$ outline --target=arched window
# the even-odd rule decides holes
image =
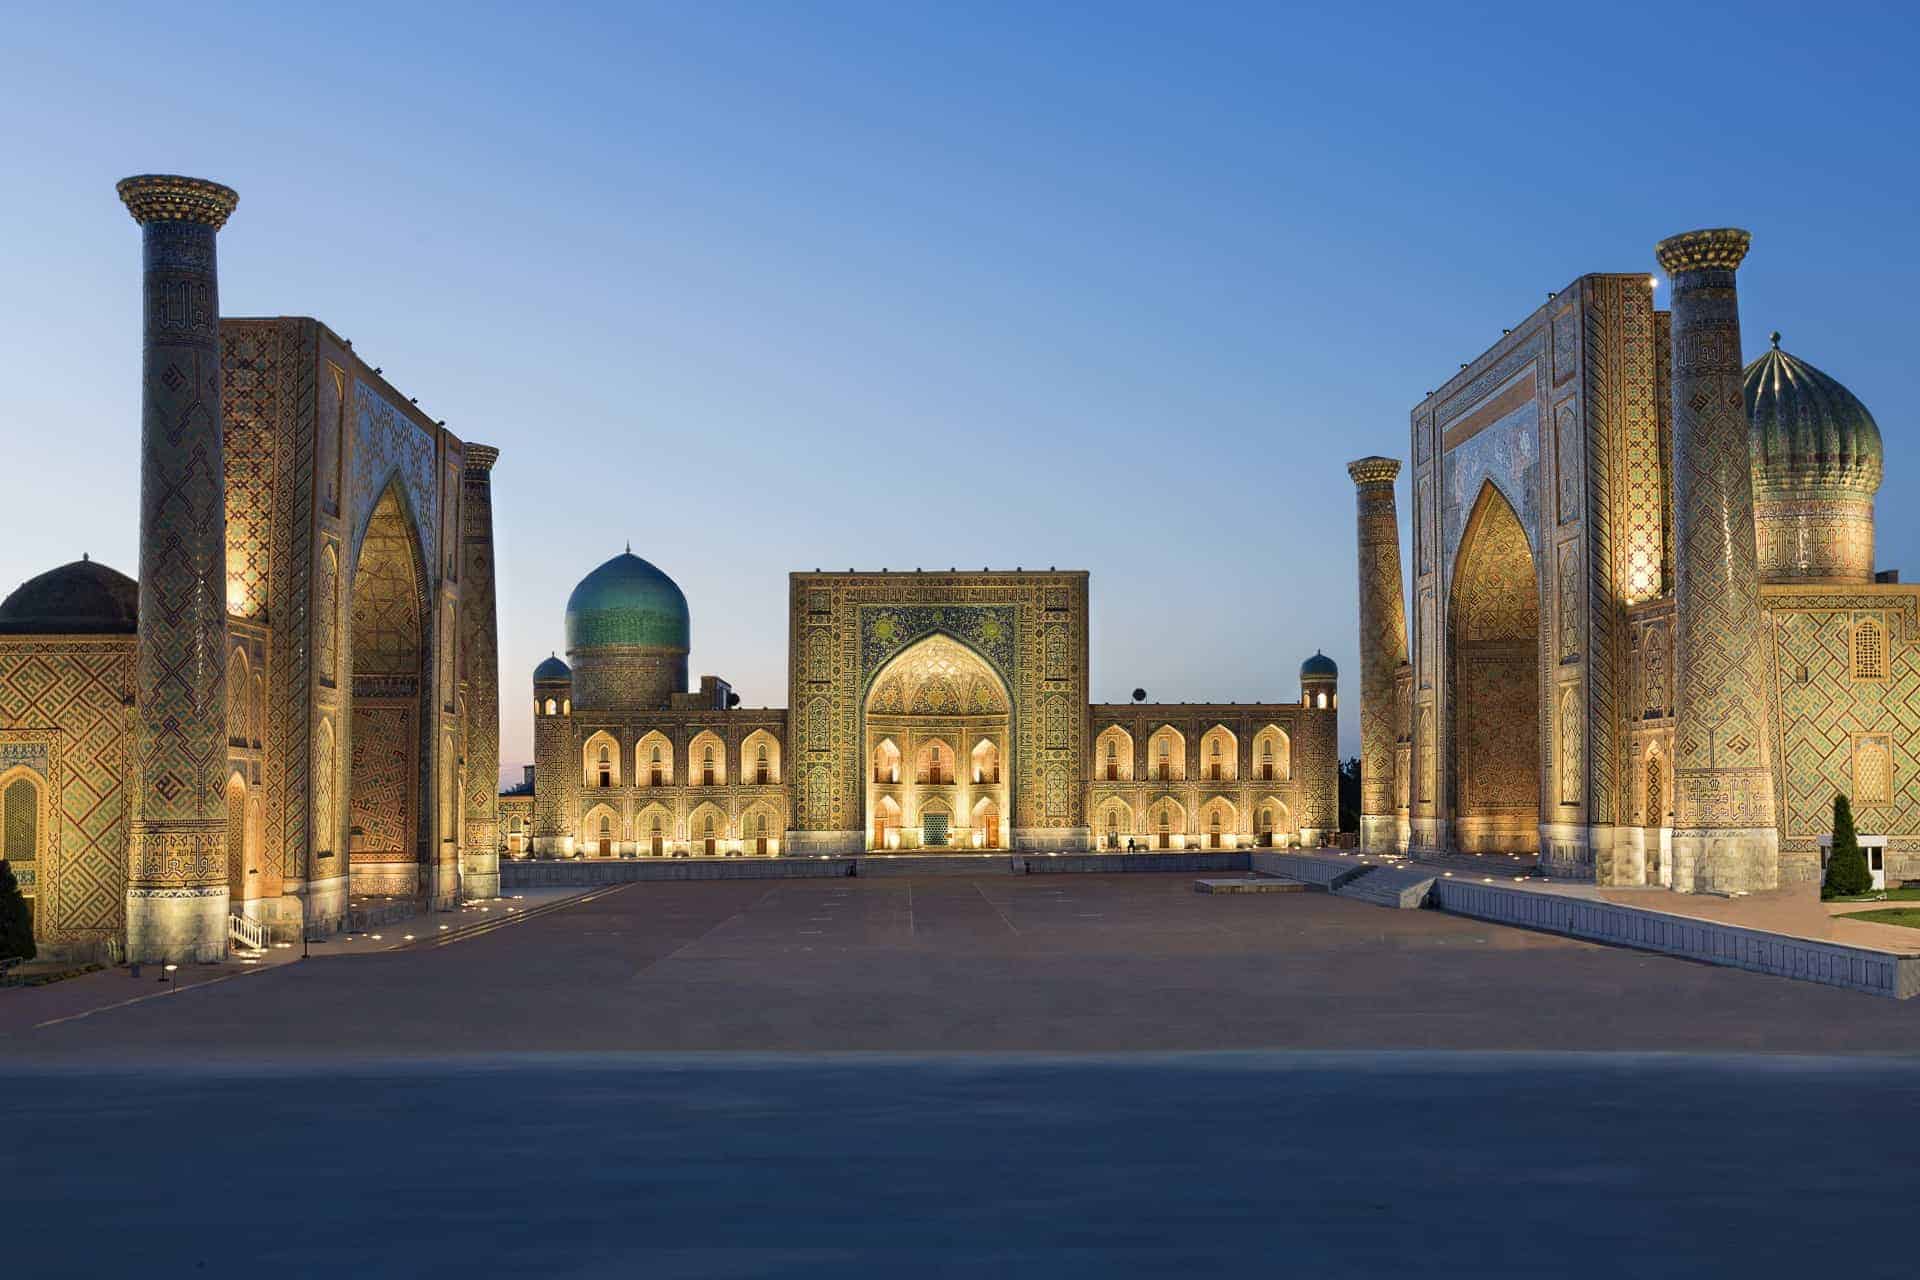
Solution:
[[[1884,629],[1876,619],[1863,619],[1852,628],[1850,640],[1851,660],[1851,678],[1857,681],[1882,681],[1886,679]]]
[[[0,794],[0,856],[11,864],[22,889],[30,898],[35,894],[35,870],[41,830],[40,793],[38,784],[28,776],[15,777]]]
[[[1326,709],[1328,706],[1328,696],[1324,691],[1318,694],[1317,705],[1319,709]]]
[[[703,748],[702,765],[702,786],[712,787],[715,783],[715,753],[713,747],[709,744]]]
[[[1109,782],[1118,780],[1119,773],[1117,741],[1110,738],[1106,745],[1106,778]]]
[[[715,818],[710,812],[705,818],[703,824],[703,844],[705,853],[712,856],[716,851]]]
[[[603,744],[598,750],[597,761],[598,786],[603,789],[612,786],[612,774],[609,748]],[[606,821],[603,817],[603,828]]]
[[[927,781],[933,784],[940,784],[943,780],[942,776],[943,760],[941,748],[937,744],[930,749],[929,758],[929,774]]]
[[[1170,776],[1171,763],[1170,754],[1170,742],[1163,738],[1158,744],[1157,769],[1157,777],[1161,780],[1168,780]]]
[[[548,698],[545,703],[545,714],[549,716],[556,715],[558,710],[557,704],[554,699]]]
[[[763,742],[757,745],[755,763],[755,778],[758,785],[766,785],[769,781],[769,761],[767,745]]]

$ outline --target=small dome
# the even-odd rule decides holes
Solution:
[[[533,680],[538,681],[562,681],[571,679],[571,670],[567,664],[555,655],[551,656],[537,665],[533,673]]]
[[[1300,671],[1301,679],[1316,678],[1338,678],[1338,669],[1336,663],[1317,650],[1315,655],[1303,662]]]
[[[685,651],[690,648],[690,615],[685,596],[671,578],[650,563],[627,552],[610,559],[586,576],[575,588],[568,601],[565,618],[566,641],[570,653],[583,649],[610,646],[630,646]]]
[[[1779,333],[1772,334],[1772,349],[1746,368],[1743,375],[1745,405],[1749,421],[1753,484],[1757,495],[1806,490],[1850,490],[1871,496],[1882,483],[1883,453],[1879,428],[1867,409],[1842,383],[1779,348]]]
[[[134,580],[102,564],[84,558],[31,578],[0,602],[0,634],[72,635],[77,634],[133,634],[137,632],[138,586]]]

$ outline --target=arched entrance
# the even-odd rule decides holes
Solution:
[[[865,750],[872,765],[865,788],[870,850],[934,847],[995,848],[1005,846],[1004,816],[1011,812],[1011,771],[1008,767],[1012,702],[1004,681],[980,655],[951,637],[936,633],[897,653],[876,675],[865,702]]]
[[[356,896],[412,896],[421,889],[424,772],[423,768],[426,659],[426,570],[414,524],[395,484],[389,486],[372,511],[353,574],[350,607],[351,703],[351,752],[349,764],[349,828],[351,891]]]
[[[1461,542],[1452,583],[1449,614],[1450,682],[1452,715],[1450,792],[1455,843],[1464,851],[1480,853],[1534,852],[1538,850],[1540,814],[1539,594],[1536,567],[1526,532],[1505,496],[1489,481],[1482,489]]]

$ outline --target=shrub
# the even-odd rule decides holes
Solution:
[[[7,861],[0,859],[0,959],[18,958],[31,961],[38,952],[34,941],[30,910],[11,867]]]
[[[1846,897],[1866,893],[1871,887],[1871,876],[1864,853],[1858,844],[1848,798],[1837,793],[1834,802],[1833,830],[1830,853],[1822,886],[1822,898]]]

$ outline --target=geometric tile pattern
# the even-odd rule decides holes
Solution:
[[[1661,256],[1672,278],[1673,393],[1676,607],[1675,825],[1681,829],[1737,829],[1771,826],[1775,817],[1766,731],[1769,669],[1759,609],[1753,500],[1734,270],[1745,249],[1745,233],[1698,233],[1662,243]],[[1702,868],[1728,887],[1746,887],[1747,868]],[[1751,869],[1764,882],[1766,868]]]
[[[139,656],[135,675],[139,733],[129,880],[136,887],[185,889],[225,884],[225,636],[227,579],[215,227],[205,222],[164,220],[143,224],[146,326],[143,353],[142,483]]]
[[[1360,635],[1361,814],[1382,818],[1394,814],[1395,761],[1398,738],[1395,702],[1395,674],[1407,658],[1407,629],[1394,482],[1400,467],[1397,459],[1367,458],[1349,464],[1348,470],[1355,483],[1358,508],[1358,552]]]
[[[790,683],[798,724],[789,743],[795,829],[802,832],[869,833],[862,731],[867,692],[882,665],[917,639],[941,632],[983,659],[1012,698],[1009,752],[1005,753],[1015,830],[1084,828],[1084,791],[1075,782],[1085,776],[1085,720],[1080,714],[1046,719],[1044,695],[1059,694],[1062,707],[1087,706],[1086,578],[1082,575],[1008,573],[796,574],[792,577]],[[1054,634],[1065,640],[1066,664],[1049,670],[1048,650]]]
[[[119,935],[124,930],[130,802],[126,784],[135,656],[134,638],[56,638],[0,637],[0,752],[9,746],[25,748],[34,761],[27,766],[47,779],[52,795],[40,844],[46,855],[37,869],[36,936],[45,941],[97,940]]]

